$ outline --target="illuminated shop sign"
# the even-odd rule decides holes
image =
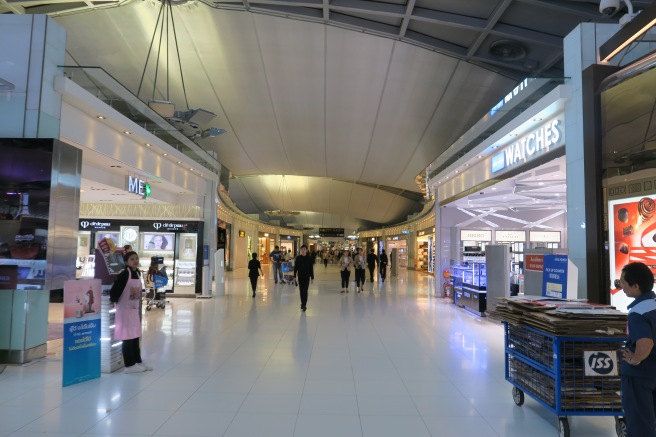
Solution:
[[[150,196],[151,192],[151,186],[145,180],[130,176],[128,176],[128,187],[127,191],[131,193],[137,194],[143,196],[145,200]]]
[[[553,119],[508,146],[502,151],[492,157],[491,166],[492,174],[518,164],[522,164],[544,153],[549,152],[552,148],[560,146],[564,143],[564,136],[562,130],[562,122],[557,119]]]
[[[490,230],[461,230],[460,233],[461,238],[459,239],[462,241],[490,242],[493,239],[491,238],[492,234]]]
[[[521,82],[509,93],[489,111],[490,116],[494,116],[503,106],[511,101],[515,97],[523,90],[528,86],[529,81],[528,77]]]
[[[559,231],[529,231],[529,242],[545,242],[560,243],[561,239],[561,235]]]
[[[495,231],[495,238],[497,242],[526,242],[526,231]]]

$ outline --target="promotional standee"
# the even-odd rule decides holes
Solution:
[[[567,299],[567,284],[568,262],[568,257],[565,255],[544,255],[544,265],[542,295],[546,297],[562,299]]]
[[[99,377],[101,372],[101,319],[101,279],[88,279],[76,281],[65,281],[64,286],[63,370],[63,377],[62,382],[63,386],[67,386]]]
[[[201,293],[202,257],[202,222],[190,222],[164,221],[81,219],[79,223],[78,250],[78,278],[94,277],[96,254],[91,252],[90,248],[104,240],[112,252],[114,247],[121,248],[128,243],[140,257],[142,270],[147,270],[151,257],[162,257],[168,282],[162,287],[167,293],[190,294]]]

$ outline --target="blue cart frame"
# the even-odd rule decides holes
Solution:
[[[584,351],[596,352],[601,351],[616,351],[616,360],[614,364],[619,370],[620,351],[627,339],[623,337],[573,337],[557,336],[523,325],[514,325],[504,322],[505,352],[505,379],[514,386],[512,391],[514,403],[520,407],[524,402],[524,393],[557,415],[559,437],[569,437],[570,433],[567,416],[615,416],[617,437],[626,437],[626,426],[621,405],[620,386],[620,376],[585,376],[585,368]]]

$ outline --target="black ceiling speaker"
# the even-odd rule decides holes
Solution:
[[[489,49],[490,56],[506,61],[516,61],[525,58],[527,54],[526,48],[518,42],[510,40],[498,40],[491,43]]]

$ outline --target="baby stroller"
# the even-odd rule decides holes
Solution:
[[[296,284],[296,281],[294,277],[294,272],[293,263],[290,261],[285,261],[287,262],[282,262],[281,269],[282,267],[283,277],[283,283],[290,284]]]
[[[147,311],[151,311],[153,304],[158,308],[164,309],[168,302],[165,298],[165,288],[168,282],[168,277],[165,266],[163,264],[163,257],[151,257],[151,269],[146,276],[146,282],[147,290],[143,298]],[[152,281],[149,280],[152,273]]]

